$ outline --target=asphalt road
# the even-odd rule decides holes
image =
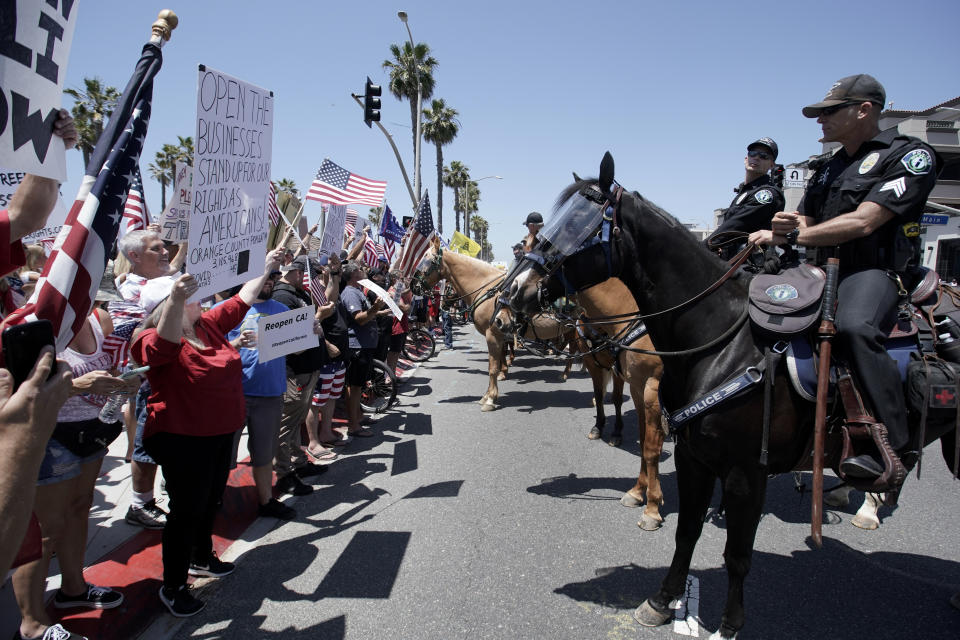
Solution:
[[[607,638],[706,638],[718,627],[726,593],[722,554],[725,535],[722,517],[708,520],[693,560],[689,611],[694,629],[673,623],[652,630],[634,623],[631,611],[658,588],[672,557],[677,504],[672,442],[665,446],[662,465],[666,520],[661,531],[645,532],[635,526],[641,511],[620,506],[619,498],[633,483],[640,464],[635,439],[636,413],[628,399],[624,448],[617,449],[585,437],[593,420],[589,378],[578,372],[564,384],[557,364],[522,353],[501,389],[501,409],[483,414],[476,403],[486,386],[486,356],[477,333],[458,328],[457,350],[442,352],[415,372],[402,391],[401,404],[377,423],[378,437],[355,441],[317,482],[315,494],[292,502],[302,515],[295,521],[248,533],[234,574],[203,588],[207,609],[180,625],[152,631],[151,637],[292,639]],[[936,449],[930,448],[921,480],[909,477],[897,510],[883,509],[881,529],[867,532],[849,525],[858,503],[845,510],[828,510],[823,550],[808,547],[810,500],[794,491],[792,475],[772,478],[745,594],[748,619],[740,639],[803,638],[960,638],[960,614],[947,601],[960,587],[960,496]]]

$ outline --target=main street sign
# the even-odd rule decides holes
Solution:
[[[931,214],[924,214],[921,218],[920,223],[923,225],[946,225],[949,220],[949,215]]]

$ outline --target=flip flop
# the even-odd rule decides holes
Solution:
[[[352,432],[348,430],[347,435],[355,437],[372,437],[376,434],[372,430],[364,428]]]
[[[315,452],[307,447],[305,450],[309,457],[317,461],[330,461],[334,460],[338,457],[337,453],[331,450],[323,449],[322,452]]]

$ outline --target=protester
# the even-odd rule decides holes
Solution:
[[[147,399],[151,392],[149,381],[145,382],[136,395],[135,404],[135,417],[124,411],[129,424],[136,420],[134,443],[131,458],[132,500],[125,517],[126,523],[148,529],[162,529],[166,521],[166,512],[158,506],[154,494],[157,464],[143,447],[143,436]],[[169,276],[171,270],[168,251],[164,242],[155,230],[136,230],[128,233],[118,240],[118,252],[129,261],[131,270],[116,288],[126,303],[138,306],[145,313],[140,302],[141,289],[152,279]],[[114,307],[129,312],[129,308]]]
[[[228,478],[234,434],[245,421],[241,358],[224,335],[239,324],[283,256],[279,250],[268,253],[262,276],[246,283],[237,295],[204,313],[198,302],[185,302],[199,289],[194,277],[186,273],[170,284],[162,280],[148,283],[140,295],[145,308],[152,310],[139,334],[134,337],[131,354],[138,363],[152,367],[147,375],[153,390],[148,400],[143,442],[145,450],[162,466],[171,508],[162,537],[163,583],[158,597],[174,616],[185,617],[198,613],[206,605],[188,592],[186,575],[220,577],[232,573],[234,565],[218,559],[212,547],[212,524]]]
[[[396,371],[397,364],[405,343],[407,334],[409,330],[410,316],[413,300],[413,293],[399,272],[393,273],[394,283],[389,292],[402,313],[401,319],[393,318],[391,324],[390,337],[386,362],[390,371]]]
[[[358,285],[364,274],[362,268],[353,262],[343,267],[343,277],[347,284],[341,294],[341,299],[348,316],[350,357],[347,375],[348,435],[363,437],[373,436],[373,432],[361,426],[362,410],[360,403],[362,388],[370,378],[373,357],[377,346],[378,338],[375,319],[378,313],[385,308],[385,302],[379,298],[371,305]]]
[[[286,357],[286,389],[283,395],[283,407],[274,467],[278,479],[276,485],[279,492],[306,495],[314,489],[301,480],[325,472],[327,467],[309,462],[302,447],[301,426],[305,420],[319,375],[319,369],[329,361],[327,350],[318,340],[317,345]],[[314,303],[303,287],[304,273],[310,273],[310,263],[307,256],[301,255],[280,269],[283,276],[274,288],[273,298],[290,309],[306,307]],[[333,313],[333,303],[329,302],[316,308],[316,318],[318,322]]]
[[[33,506],[39,467],[44,457],[47,443],[56,425],[57,414],[69,395],[72,382],[72,373],[65,362],[60,362],[56,374],[48,379],[55,357],[53,348],[44,347],[30,375],[14,393],[12,376],[7,369],[0,369],[0,459],[11,462],[0,467],[0,543],[0,576],[6,574],[22,541]]]
[[[259,363],[258,337],[258,323],[260,318],[288,311],[286,306],[271,298],[276,280],[281,276],[280,271],[275,269],[265,281],[254,302],[239,325],[230,331],[227,336],[232,346],[239,352],[243,365],[243,387],[246,410],[247,443],[254,482],[258,499],[258,512],[259,516],[290,520],[297,516],[294,509],[281,503],[272,496],[273,459],[276,453],[283,402],[283,394],[286,388],[285,362],[282,357]],[[236,461],[238,447],[242,430],[237,430],[234,440],[233,460]]]
[[[58,412],[56,428],[47,443],[39,473],[33,506],[42,534],[42,557],[19,566],[13,576],[12,583],[22,617],[19,629],[20,638],[41,638],[52,624],[46,612],[44,600],[45,584],[51,558],[55,551],[60,567],[61,585],[52,602],[56,608],[84,607],[98,609],[115,608],[123,602],[123,595],[109,588],[86,584],[83,573],[89,515],[96,482],[108,441],[86,444],[93,435],[111,440],[121,432],[119,423],[111,437],[102,433],[108,428],[97,417],[107,399],[104,394],[131,393],[139,387],[139,378],[124,380],[109,374],[113,355],[104,349],[104,338],[113,331],[109,314],[95,309],[65,350],[59,354],[62,363],[73,375],[71,395]],[[77,438],[82,431],[86,438]]]
[[[440,307],[441,311],[441,324],[444,340],[444,347],[448,350],[453,349],[453,327],[452,314],[456,313],[455,300],[457,294],[448,283],[447,284],[442,298]]]

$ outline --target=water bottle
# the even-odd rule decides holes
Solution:
[[[124,395],[119,394],[109,396],[106,403],[102,408],[98,417],[100,421],[106,424],[113,424],[121,419],[121,409],[126,399]]]

